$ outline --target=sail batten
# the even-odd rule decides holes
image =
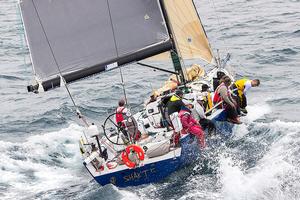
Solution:
[[[120,65],[146,58],[171,49],[171,43],[161,10],[159,2],[151,0],[87,0],[22,0],[20,6],[27,39],[32,59],[35,74],[42,83],[46,83],[52,87],[58,86],[56,80],[61,73],[65,78],[67,82],[70,80],[74,81],[104,70],[111,64]],[[68,79],[64,76],[72,77]]]

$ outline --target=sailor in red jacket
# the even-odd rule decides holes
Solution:
[[[206,145],[205,142],[205,134],[198,122],[193,117],[191,114],[191,113],[190,109],[184,106],[185,107],[182,107],[179,113],[179,117],[181,121],[183,128],[184,129],[180,132],[183,134],[187,134],[189,133],[195,135],[198,139],[200,146],[200,148],[204,149]]]
[[[126,100],[123,99],[119,100],[117,109],[116,110],[116,116],[115,118],[117,125],[124,128],[122,131],[125,136],[129,138],[130,135],[130,138],[135,140],[136,141],[140,139],[141,135],[141,134],[137,127],[137,123],[134,119],[133,117],[131,117],[130,117],[130,113],[128,109],[125,106],[125,101]],[[131,122],[127,119],[131,118]],[[128,132],[129,134],[126,133]],[[126,131],[125,129],[126,127]]]
[[[125,101],[126,100],[123,99],[119,100],[118,104],[118,108],[116,110],[116,121],[117,125],[122,126],[124,126],[124,116],[125,116],[127,112],[127,108],[125,106]]]

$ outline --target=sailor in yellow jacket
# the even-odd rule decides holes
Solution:
[[[247,112],[246,108],[247,104],[246,94],[249,89],[253,87],[256,87],[260,85],[260,80],[258,79],[252,79],[254,80],[246,79],[240,79],[235,82],[232,87],[233,92],[236,96],[236,99],[238,103],[241,112],[242,111],[243,113],[247,113]]]

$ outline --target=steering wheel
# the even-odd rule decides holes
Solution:
[[[127,115],[123,112],[122,115],[124,120],[121,122],[117,123],[115,119],[116,119],[116,114],[118,113],[113,113],[108,116],[104,122],[103,127],[104,134],[107,139],[112,143],[116,145],[124,145],[131,144],[135,143],[135,137],[137,132],[138,132],[136,120],[131,115]]]

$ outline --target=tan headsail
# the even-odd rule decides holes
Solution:
[[[167,13],[169,21],[173,34],[173,36],[176,41],[177,48],[180,54],[183,59],[201,59],[206,61],[209,63],[213,62],[213,54],[208,41],[207,37],[200,20],[194,5],[193,0],[164,0],[165,9]],[[155,56],[153,59],[157,60],[161,60],[171,58],[168,52]]]

